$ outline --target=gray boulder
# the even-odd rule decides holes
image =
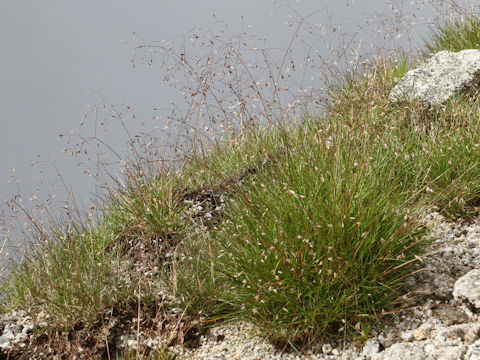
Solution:
[[[462,300],[466,299],[470,303],[480,310],[480,269],[474,269],[469,272],[461,277],[455,282],[453,294],[454,298]]]
[[[435,54],[423,65],[407,73],[392,90],[389,96],[392,102],[403,101],[410,101],[418,99],[429,105],[440,105],[457,92],[478,84],[480,79],[480,50],[470,49],[455,53],[447,51],[441,51]]]

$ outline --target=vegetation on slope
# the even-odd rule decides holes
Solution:
[[[38,233],[43,246],[32,249],[26,259],[16,267],[5,285],[2,309],[23,308],[34,314],[46,314],[50,320],[44,336],[53,342],[57,329],[65,332],[105,330],[104,339],[85,336],[95,344],[96,357],[113,350],[114,331],[104,324],[114,316],[130,322],[132,329],[163,335],[166,347],[192,338],[204,327],[218,321],[247,320],[256,323],[268,338],[280,347],[304,347],[319,338],[365,336],[389,315],[401,311],[406,279],[412,274],[412,265],[426,249],[429,231],[419,221],[432,206],[452,218],[473,216],[480,199],[480,167],[479,94],[475,92],[455,97],[442,106],[427,108],[416,102],[392,105],[387,97],[395,83],[410,67],[408,60],[378,59],[369,71],[356,78],[347,78],[331,92],[328,111],[320,117],[306,114],[302,122],[267,128],[254,127],[187,159],[178,170],[166,167],[153,172],[131,170],[122,185],[118,184],[100,204],[102,210],[94,221],[66,219],[51,225],[50,231]],[[478,18],[470,18],[465,22],[441,27],[426,47],[430,51],[476,48],[480,37]]]

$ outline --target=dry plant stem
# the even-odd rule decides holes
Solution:
[[[141,284],[142,276],[139,272],[138,291],[138,295],[137,316],[137,343],[136,348],[137,346],[136,353],[136,359],[138,360],[140,357],[140,323],[142,315],[141,312]]]

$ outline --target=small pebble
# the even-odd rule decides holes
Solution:
[[[426,339],[427,337],[427,336],[426,332],[422,329],[415,329],[413,332],[413,336],[416,341],[421,341]]]
[[[323,353],[328,355],[329,354],[332,352],[333,348],[329,343],[327,343],[322,346],[322,351]]]
[[[479,339],[480,328],[472,328],[474,327],[470,328],[469,329],[465,335],[464,338],[465,343],[468,345],[472,344]]]

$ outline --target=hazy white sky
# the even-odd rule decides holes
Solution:
[[[22,180],[22,189],[31,190],[39,180],[31,178],[38,173],[38,167],[31,169],[30,164],[39,157],[43,159],[55,159],[66,180],[74,185],[78,193],[85,194],[87,179],[69,159],[57,159],[65,146],[65,140],[58,137],[59,133],[78,131],[81,117],[87,110],[86,104],[98,99],[86,94],[86,90],[96,90],[104,86],[104,94],[111,103],[120,103],[126,101],[141,106],[146,112],[142,114],[150,118],[152,106],[164,106],[170,103],[174,94],[160,82],[161,73],[153,68],[138,67],[134,70],[130,63],[135,43],[131,40],[133,31],[150,40],[170,39],[188,31],[194,26],[210,26],[214,21],[212,15],[216,13],[217,19],[224,19],[234,27],[241,22],[241,15],[245,15],[246,20],[258,27],[258,34],[268,33],[274,38],[288,34],[279,17],[268,15],[275,7],[271,1],[229,1],[225,0],[191,1],[129,1],[121,0],[49,1],[18,0],[0,2],[0,33],[3,40],[0,61],[0,173],[0,198],[9,196],[16,188],[7,184],[11,169],[16,168],[16,177]],[[113,129],[110,134],[112,145],[116,145],[115,134]],[[45,171],[53,176],[50,166],[44,165]]]

